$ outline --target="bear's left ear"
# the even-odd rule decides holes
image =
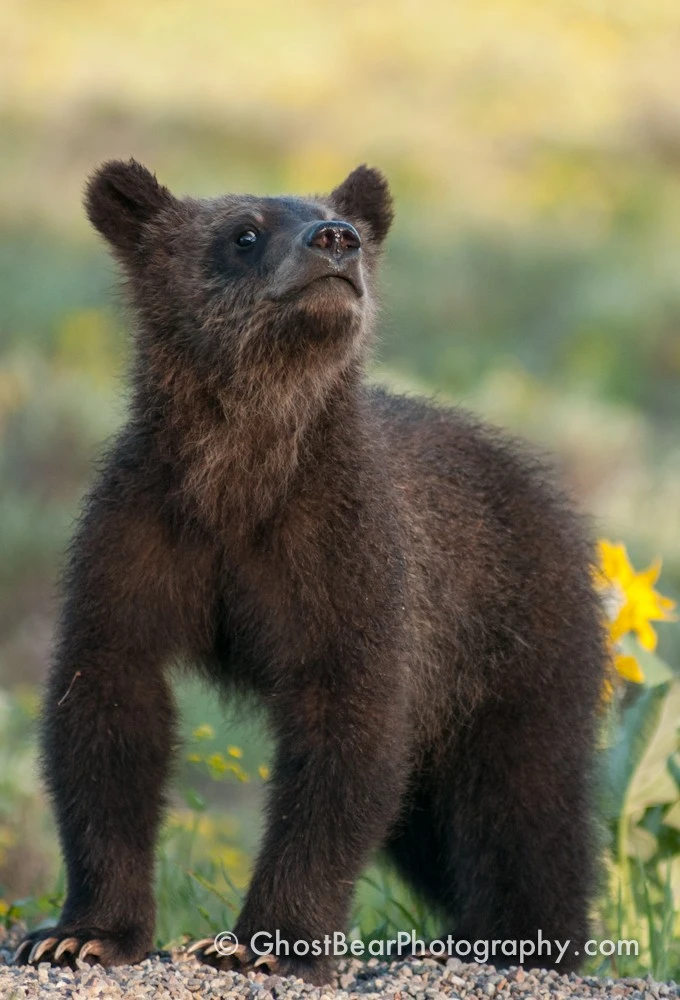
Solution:
[[[103,164],[89,180],[85,196],[85,205],[88,216],[95,228],[104,236],[123,259],[133,256],[139,247],[144,226],[164,208],[170,206],[175,200],[169,190],[160,184],[149,170],[132,158],[129,162],[111,161]]]
[[[361,164],[330,194],[329,201],[338,210],[341,217],[358,217],[368,223],[375,238],[379,243],[383,242],[393,220],[392,200],[387,181],[383,174],[375,169]]]

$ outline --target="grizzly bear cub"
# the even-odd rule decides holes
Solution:
[[[496,964],[518,962],[519,941],[553,941],[531,963],[573,970],[582,958],[596,869],[591,800],[598,703],[606,660],[600,609],[591,584],[591,548],[581,523],[543,465],[501,434],[460,411],[386,393],[364,380],[376,311],[376,270],[393,211],[384,176],[362,165],[326,198],[177,198],[133,160],[104,164],[89,182],[85,206],[121,264],[137,318],[128,415],[86,501],[70,554],[56,651],[43,709],[43,771],[55,805],[69,888],[59,925],[31,933],[17,951],[17,961],[73,962],[76,955],[109,964],[139,962],[154,944],[154,850],[178,733],[168,671],[174,660],[193,665],[226,692],[255,692],[265,709],[276,745],[263,842],[236,930],[241,947],[229,958],[203,940],[195,952],[217,967],[247,970],[257,962],[252,935],[277,932],[290,946],[261,965],[320,984],[332,976],[333,958],[311,945],[346,928],[355,883],[373,852],[380,848],[456,940],[489,941]]]

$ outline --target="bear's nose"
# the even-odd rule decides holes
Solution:
[[[326,221],[312,225],[306,233],[306,245],[332,255],[340,255],[352,251],[360,250],[361,244],[361,238],[356,229],[349,223],[342,221]]]

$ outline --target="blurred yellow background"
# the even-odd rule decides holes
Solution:
[[[434,393],[471,407],[554,452],[599,535],[625,539],[638,563],[664,556],[664,591],[677,597],[680,587],[680,12],[677,0],[430,0],[261,1],[250,5],[227,0],[4,0],[0,13],[0,689],[29,693],[45,671],[54,616],[53,591],[58,561],[99,446],[122,418],[121,380],[128,340],[114,266],[87,226],[80,199],[86,177],[104,158],[136,156],[177,193],[208,195],[230,190],[270,193],[326,191],[361,161],[383,168],[394,190],[398,215],[385,260],[381,345],[373,375],[403,388]],[[44,842],[5,846],[0,822],[0,885],[27,892],[43,870]],[[23,728],[3,752],[14,782],[0,788],[0,805],[33,809],[34,780],[18,767]],[[677,665],[680,649],[670,630],[660,636],[663,656]]]

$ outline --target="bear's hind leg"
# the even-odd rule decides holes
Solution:
[[[451,904],[448,914],[453,940],[471,943],[470,961],[488,948],[488,962],[497,966],[522,965],[571,971],[584,962],[584,946],[588,933],[588,910],[594,887],[594,841],[590,798],[592,745],[587,723],[580,733],[577,719],[569,720],[569,707],[558,718],[548,710],[530,711],[520,704],[512,706],[489,706],[460,731],[448,765],[440,771],[436,806],[446,856],[437,861],[443,876],[455,890],[442,888],[439,893],[444,900],[448,892]],[[456,949],[453,954],[464,959],[463,952]]]

